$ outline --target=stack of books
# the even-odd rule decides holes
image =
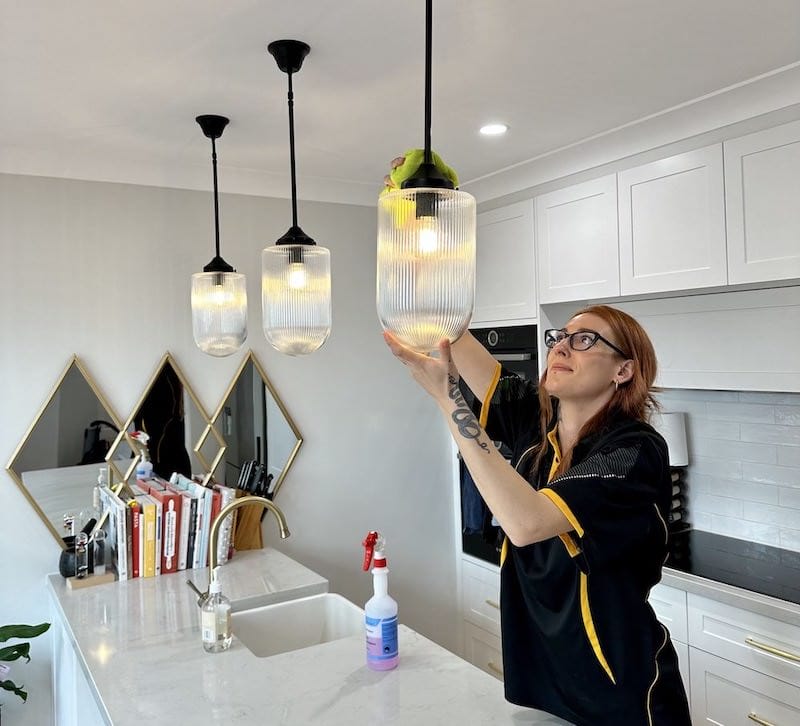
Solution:
[[[118,580],[124,580],[139,577],[152,577],[181,570],[206,567],[208,563],[209,539],[211,526],[222,508],[235,498],[235,489],[219,484],[207,487],[180,475],[174,475],[169,482],[157,477],[138,481],[118,494],[107,486],[100,487],[101,507],[109,513],[106,520],[107,538],[111,551],[111,564],[116,569]],[[221,522],[218,543],[217,562],[223,565],[232,554],[231,537],[234,515]]]

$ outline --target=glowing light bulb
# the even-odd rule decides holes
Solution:
[[[421,254],[427,255],[435,253],[439,247],[438,234],[438,225],[435,217],[429,216],[425,216],[418,218],[419,230],[418,238],[419,250]]]
[[[215,285],[210,294],[210,301],[212,305],[222,307],[232,302],[233,298],[232,294],[223,287],[225,286],[221,285]]]
[[[289,266],[289,270],[287,276],[287,283],[290,289],[298,290],[306,287],[307,281],[306,269],[304,264],[300,262],[301,263],[291,263]]]

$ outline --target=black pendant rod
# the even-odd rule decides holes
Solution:
[[[287,73],[288,79],[288,99],[289,121],[290,151],[291,183],[292,211],[293,227],[297,227],[297,206],[295,148],[294,125],[292,77],[292,73],[290,69]]]
[[[426,31],[425,46],[426,50],[425,75],[425,132],[424,163],[428,164],[432,164],[431,145],[431,102],[432,97],[431,88],[432,64],[432,0],[426,0]]]
[[[216,257],[220,258],[220,243],[219,220],[218,188],[217,167],[217,157],[215,145],[215,140],[212,136],[211,140],[212,144],[212,161],[213,177],[214,199],[215,238]]]

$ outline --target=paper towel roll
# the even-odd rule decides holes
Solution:
[[[670,467],[688,466],[688,455],[684,412],[661,412],[653,415],[651,423],[656,430],[664,437],[668,446]]]

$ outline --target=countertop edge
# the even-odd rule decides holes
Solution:
[[[800,607],[790,602],[688,573],[665,566],[662,571],[661,584],[715,600],[800,627]]]

